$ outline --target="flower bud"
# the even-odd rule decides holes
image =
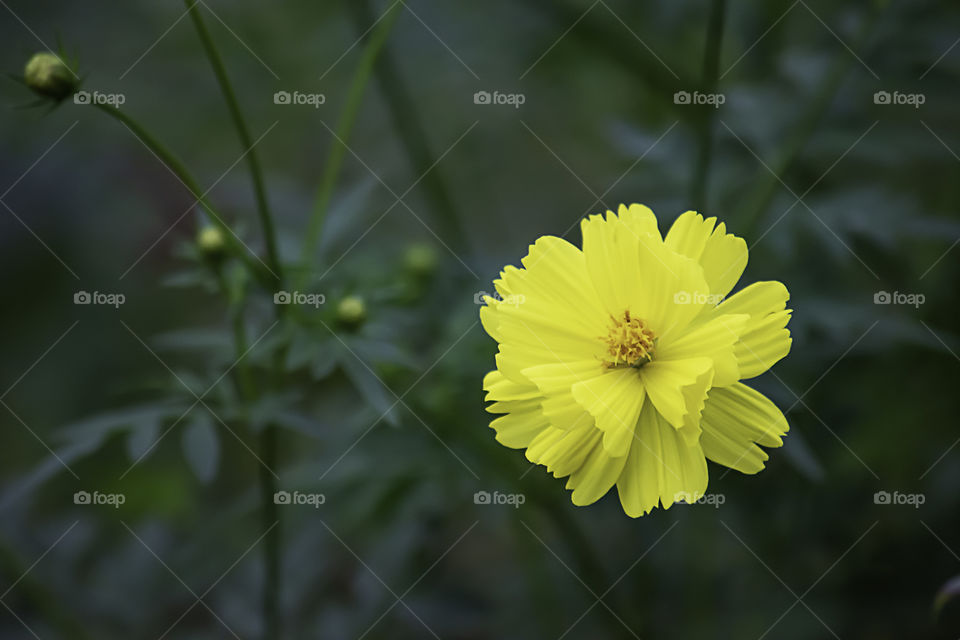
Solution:
[[[205,226],[198,232],[196,240],[198,248],[203,256],[212,259],[220,259],[224,254],[226,245],[223,233],[220,229],[214,226]]]
[[[404,255],[403,260],[404,267],[412,274],[416,277],[426,277],[432,274],[436,267],[438,261],[436,252],[432,245],[424,243],[419,243],[411,246],[407,249]]]
[[[366,305],[363,299],[358,296],[348,296],[340,301],[337,307],[337,321],[344,327],[353,329],[359,327],[366,320],[367,312]]]
[[[60,57],[50,52],[41,52],[32,56],[26,65],[24,73],[24,80],[28,87],[38,94],[42,96],[59,102],[69,97],[77,90],[79,83],[78,78]]]

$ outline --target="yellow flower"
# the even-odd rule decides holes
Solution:
[[[777,281],[757,282],[726,298],[745,269],[748,254],[745,240],[727,233],[724,224],[690,211],[680,216],[663,239],[653,211],[637,204],[582,220],[583,250],[552,235],[539,238],[522,260],[522,268],[507,265],[495,283],[498,295],[486,298],[480,313],[484,328],[499,344],[496,366],[483,380],[491,413],[504,414],[491,422],[498,441],[509,448],[526,448],[526,458],[567,481],[575,505],[588,505],[598,500],[616,485],[624,511],[632,518],[678,502],[692,503],[705,495],[708,479],[706,459],[751,475],[761,470],[768,455],[758,446],[779,447],[789,427],[781,411],[763,395],[739,381],[761,374],[790,352],[788,289]]]

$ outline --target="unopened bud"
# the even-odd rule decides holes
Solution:
[[[200,251],[205,256],[216,260],[224,255],[226,245],[223,233],[220,229],[214,226],[205,226],[198,232],[196,241]]]
[[[342,325],[348,328],[357,328],[366,320],[367,312],[366,305],[363,299],[358,296],[348,296],[340,301],[337,308],[337,321]]]
[[[410,246],[406,251],[404,255],[403,262],[406,269],[415,276],[420,277],[425,277],[431,275],[435,269],[438,261],[436,252],[432,245],[420,243]]]
[[[26,65],[24,75],[25,83],[35,92],[42,96],[59,102],[69,97],[77,90],[79,83],[78,78],[60,57],[50,52],[41,52],[32,56]]]

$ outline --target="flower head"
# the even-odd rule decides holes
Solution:
[[[647,206],[621,205],[617,214],[595,215],[582,221],[583,250],[559,238],[545,235],[532,245],[520,268],[507,266],[495,284],[500,300],[488,296],[480,316],[486,330],[499,344],[496,366],[483,380],[491,413],[505,414],[491,422],[498,441],[511,448],[524,448],[528,459],[567,481],[575,505],[592,504],[616,485],[624,511],[633,517],[679,502],[694,502],[705,494],[708,478],[706,459],[749,474],[761,471],[768,456],[759,446],[778,447],[789,428],[783,414],[771,401],[740,381],[760,375],[790,351],[788,291],[776,281],[757,282],[726,298],[746,268],[747,248],[744,240],[726,232],[725,224],[690,211],[681,215],[662,238],[654,213]]]

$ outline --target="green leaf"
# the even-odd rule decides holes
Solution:
[[[141,425],[158,423],[169,418],[175,419],[180,417],[189,406],[179,402],[164,404],[154,404],[137,405],[117,410],[105,412],[65,425],[58,432],[58,438],[71,442],[77,442],[91,440],[101,441],[113,433],[121,430],[134,428]]]
[[[412,369],[418,368],[418,364],[412,356],[397,345],[386,341],[361,339],[357,339],[352,342],[352,347],[361,358],[369,362],[397,364]]]
[[[135,463],[146,457],[150,453],[154,450],[160,431],[160,421],[143,421],[138,425],[131,429],[126,441],[127,453],[131,461]]]
[[[205,484],[213,480],[218,469],[220,453],[220,444],[218,434],[209,413],[199,411],[190,420],[182,435],[182,444],[187,461],[190,467],[199,480]]]
[[[363,398],[367,402],[393,426],[399,426],[399,419],[396,412],[396,398],[392,391],[388,389],[378,376],[367,366],[349,353],[342,356],[341,363],[344,371],[348,378]]]

